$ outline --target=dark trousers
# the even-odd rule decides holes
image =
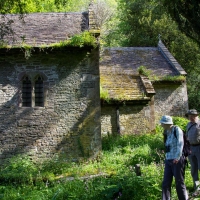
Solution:
[[[173,176],[175,179],[176,189],[178,197],[179,200],[187,200],[188,198],[188,196],[185,184],[184,184],[185,166],[185,161],[183,157],[182,156],[177,164],[173,164],[173,160],[165,160],[165,164],[164,175],[162,186],[162,200],[170,200],[171,196],[171,187],[173,179]]]
[[[191,173],[193,180],[194,185],[194,189],[196,189],[198,185],[197,186],[196,181],[199,181],[199,173],[198,175],[200,168],[200,145],[198,146],[191,146],[191,151],[192,151],[191,155],[188,156],[189,162],[190,160],[191,168]]]

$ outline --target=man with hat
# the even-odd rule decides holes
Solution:
[[[188,139],[190,143],[191,153],[188,157],[191,167],[191,175],[193,179],[194,189],[198,189],[197,188],[199,184],[199,179],[198,170],[200,170],[200,122],[198,116],[199,113],[194,109],[190,109],[185,115],[190,121],[187,125],[186,130],[186,134]]]
[[[171,197],[171,188],[173,177],[175,178],[176,189],[178,198],[180,200],[188,200],[188,196],[186,188],[184,181],[185,167],[185,160],[183,156],[182,157],[183,143],[184,145],[183,137],[183,133],[181,129],[177,126],[173,125],[172,117],[171,117],[167,115],[163,115],[160,121],[161,125],[162,126],[167,137],[165,144],[166,149],[165,162],[164,176],[162,186],[162,200],[169,200]],[[176,131],[176,137],[174,133],[174,132]]]

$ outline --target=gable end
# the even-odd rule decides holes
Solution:
[[[170,64],[177,72],[178,74],[183,75],[187,75],[187,73],[185,71],[177,61],[168,50],[162,42],[163,41],[159,40],[158,47],[159,50],[162,54],[167,60]]]

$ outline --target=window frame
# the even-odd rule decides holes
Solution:
[[[45,87],[46,83],[47,77],[45,76],[41,73],[28,74],[26,73],[22,73],[19,75],[20,85],[20,90],[19,103],[19,107],[29,108],[33,107],[42,108],[46,106],[47,104],[46,100],[47,92],[47,87]],[[27,88],[30,89],[31,97],[29,98],[31,98],[29,106],[27,106],[22,102],[24,102],[23,93],[24,95],[23,89],[27,87],[22,87],[24,86],[23,83],[24,79],[29,79],[31,83],[31,87]],[[36,98],[38,95],[38,93],[36,93],[36,89],[38,91],[39,88],[41,95],[38,97],[41,98],[37,101],[36,102]],[[36,88],[36,83],[39,78],[41,80],[38,80],[43,82],[40,82],[40,86]],[[41,101],[42,98],[42,103]]]

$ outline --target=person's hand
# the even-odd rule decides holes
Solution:
[[[179,160],[175,159],[173,161],[174,164],[177,164]]]

